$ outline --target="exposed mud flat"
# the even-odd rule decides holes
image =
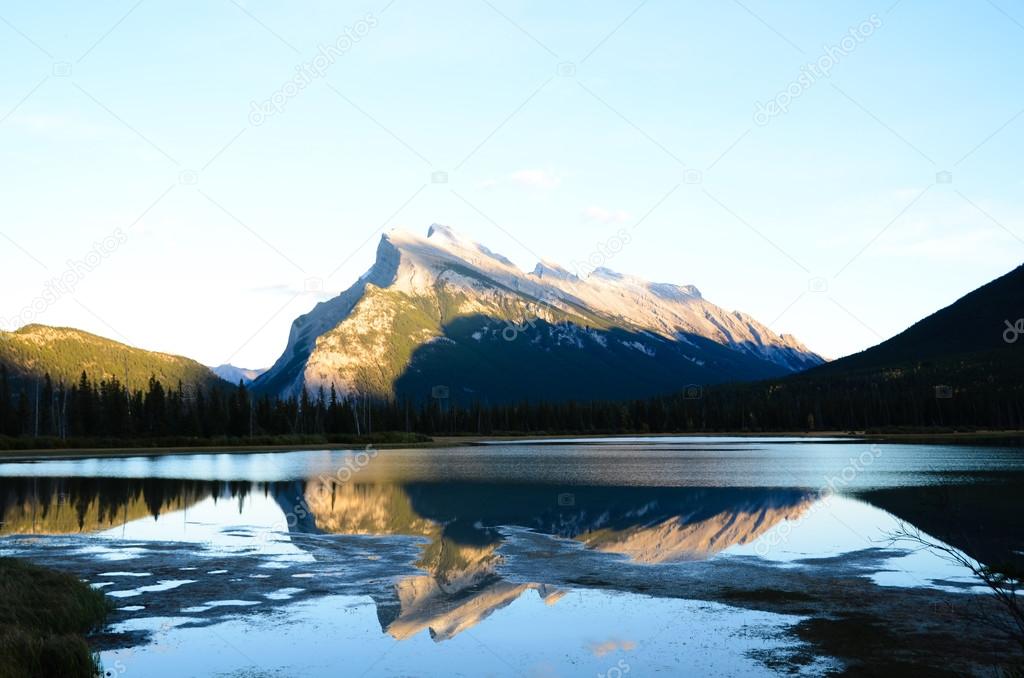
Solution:
[[[457,667],[487,666],[492,675],[530,675],[555,670],[557,675],[586,675],[629,670],[635,674],[674,674],[683,669],[721,675],[772,675],[774,670],[763,657],[803,656],[797,672],[812,675],[838,665],[790,633],[803,617],[674,596],[656,598],[642,593],[585,586],[518,585],[497,573],[443,598],[409,609],[402,600],[402,582],[423,575],[413,564],[422,552],[423,540],[417,538],[297,535],[277,535],[309,557],[254,548],[226,553],[216,547],[177,542],[121,543],[115,540],[100,544],[86,537],[20,537],[3,541],[5,554],[30,555],[36,561],[73,571],[123,604],[113,613],[108,631],[92,639],[110,676],[130,672],[148,676],[326,674],[334,668],[357,675],[371,669],[380,675],[464,675]],[[518,554],[531,545],[526,541],[513,547]],[[398,635],[414,623],[414,632]]]
[[[134,667],[143,675],[239,675],[275,675],[282,671],[320,672],[344,660],[347,666],[386,669],[388,676],[472,664],[485,634],[506,659],[491,667],[496,675],[528,675],[546,665],[561,667],[556,675],[592,675],[613,669],[620,660],[638,675],[688,670],[729,675],[846,673],[852,675],[876,675],[898,669],[903,675],[993,675],[1014,651],[1012,646],[994,641],[986,628],[965,622],[957,612],[986,605],[988,598],[928,581],[917,587],[881,586],[872,579],[904,552],[879,548],[861,550],[834,557],[775,562],[751,556],[721,556],[714,559],[649,565],[521,528],[503,528],[496,566],[486,577],[416,607],[403,599],[403,583],[424,577],[416,564],[426,544],[422,538],[252,533],[253,547],[227,550],[218,545],[181,542],[100,540],[83,536],[18,537],[3,541],[3,552],[75,572],[119,603],[107,631],[93,639],[108,671]],[[430,640],[420,657],[400,645],[421,645]],[[532,648],[511,652],[512,638]],[[278,648],[272,656],[263,654],[264,645]],[[281,633],[295,645],[281,645]]]
[[[973,619],[985,613],[997,619],[1005,613],[976,587],[957,580],[958,588],[941,579],[916,579],[913,586],[883,586],[875,582],[876,575],[892,572],[892,564],[907,554],[899,549],[871,548],[827,558],[809,558],[781,564],[750,556],[728,556],[706,561],[650,566],[638,565],[624,559],[613,561],[573,544],[563,545],[547,536],[520,531],[502,547],[507,563],[503,571],[511,579],[532,577],[542,569],[550,584],[636,592],[656,597],[674,597],[712,601],[743,608],[795,616],[801,619],[785,633],[806,643],[802,648],[784,647],[757,655],[765,664],[786,673],[813,665],[822,657],[833,657],[848,675],[996,675],[1024,661],[1013,642],[995,638],[993,629]]]

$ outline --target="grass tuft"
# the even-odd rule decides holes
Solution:
[[[73,576],[11,558],[0,558],[0,678],[91,678],[98,674],[98,668],[82,635],[101,627],[110,609],[104,596]]]

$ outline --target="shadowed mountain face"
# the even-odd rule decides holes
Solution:
[[[995,357],[1020,364],[1024,344],[1024,327],[1018,327],[1017,321],[1024,316],[1024,266],[1020,266],[1007,274],[979,288],[946,307],[916,323],[898,335],[867,350],[832,362],[808,372],[808,376],[828,376],[855,370],[876,369],[926,361],[949,360],[958,356],[974,355]]]
[[[434,225],[425,238],[396,230],[382,238],[374,266],[350,289],[295,321],[285,352],[273,367],[253,383],[258,392],[291,395],[303,389],[334,388],[341,394],[357,392],[386,397],[428,398],[432,387],[445,384],[472,399],[500,402],[523,397],[560,399],[589,396],[641,396],[675,390],[685,385],[780,376],[820,364],[823,360],[791,337],[778,335],[749,316],[724,310],[705,300],[695,287],[653,283],[600,268],[582,278],[554,264],[541,263],[529,274],[483,246],[461,238],[447,227]]]
[[[872,348],[793,375],[757,383],[735,384],[708,390],[699,404],[702,425],[712,430],[735,429],[739,422],[753,430],[862,430],[886,432],[903,429],[990,430],[1018,430],[1024,427],[1024,267],[1019,267],[917,323],[900,334]]]
[[[414,398],[428,396],[435,385],[446,385],[452,402],[466,403],[485,399],[490,402],[545,401],[637,398],[678,391],[684,385],[775,377],[787,372],[778,365],[693,334],[681,334],[672,340],[653,334],[615,328],[604,330],[567,322],[534,321],[509,341],[508,323],[491,317],[477,315],[456,319],[442,329],[443,336],[414,350],[408,367],[395,382],[396,393]]]

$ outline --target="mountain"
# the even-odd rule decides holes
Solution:
[[[236,385],[240,382],[247,385],[267,371],[267,368],[252,369],[237,367],[230,364],[224,364],[210,368],[212,372],[224,380]]]
[[[704,389],[700,403],[686,401],[683,393],[650,406],[654,411],[682,402],[674,424],[716,430],[868,430],[876,432],[931,431],[1016,430],[1024,428],[1024,311],[1024,265],[983,286],[911,326],[903,332],[865,351],[783,378],[751,383],[721,385]]]
[[[959,356],[995,352],[1007,359],[1020,358],[1024,343],[1024,322],[1017,323],[1024,315],[1024,265],[1019,267],[966,295],[953,303],[918,322],[894,337],[862,352],[845,357],[808,372],[806,376],[833,375],[854,370],[880,369],[904,364],[949,360]]]
[[[116,378],[133,389],[145,389],[152,374],[166,386],[176,387],[178,383],[205,388],[227,385],[208,368],[188,358],[140,349],[75,329],[32,324],[11,332],[0,331],[0,365],[4,365],[16,381],[41,378],[48,373],[55,382],[76,383],[84,370],[94,380]]]
[[[821,364],[824,360],[788,335],[778,335],[743,312],[728,312],[705,300],[695,287],[650,282],[601,267],[584,279],[553,263],[541,262],[528,274],[488,248],[459,236],[449,227],[434,224],[425,237],[399,230],[382,236],[374,265],[349,289],[294,321],[284,355],[252,385],[258,392],[281,395],[334,387],[340,394],[361,393],[382,397],[405,396],[419,400],[446,393],[453,401],[484,400],[495,402],[638,397],[677,390],[686,385],[777,377]]]

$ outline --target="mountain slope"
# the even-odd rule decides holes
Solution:
[[[956,356],[1002,351],[1024,346],[1024,336],[1012,343],[1006,341],[1004,334],[1011,338],[1017,334],[1016,321],[1024,316],[1024,266],[1021,266],[966,295],[950,305],[923,319],[896,336],[864,351],[837,360],[807,373],[808,376],[831,375],[854,370],[874,369],[924,361],[948,360]]]
[[[1024,336],[1018,336],[1018,321],[1024,314],[1024,267],[1019,267],[923,319],[896,336],[862,352],[791,376],[754,383],[728,384],[706,389],[699,403],[687,401],[681,392],[659,405],[665,409],[680,404],[671,428],[686,430],[866,430],[880,432],[1024,429]]]
[[[728,312],[704,300],[697,288],[653,283],[600,268],[585,280],[545,261],[526,274],[506,258],[439,225],[433,225],[426,238],[398,230],[382,236],[374,266],[348,290],[294,321],[286,350],[274,366],[253,383],[255,390],[288,396],[304,389],[334,388],[341,393],[366,393],[381,397],[429,397],[434,386],[445,385],[453,397],[495,401],[639,396],[675,390],[685,385],[780,376],[820,364],[823,360],[791,337],[778,335],[743,313]]]
[[[48,373],[55,382],[73,383],[77,381],[84,370],[92,379],[108,379],[115,377],[133,389],[145,389],[151,374],[168,387],[176,387],[178,383],[206,388],[216,385],[227,385],[208,368],[188,358],[143,350],[75,329],[32,324],[11,332],[0,332],[0,364],[5,365],[15,380],[41,378]]]

